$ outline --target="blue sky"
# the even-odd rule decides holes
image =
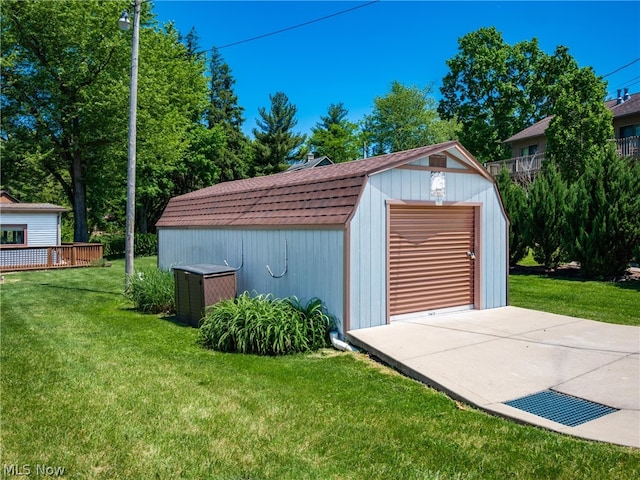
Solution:
[[[610,95],[615,95],[617,88],[628,87],[632,93],[640,89],[640,1],[613,2],[577,1],[561,2],[405,1],[383,0],[374,3],[333,1],[222,1],[156,0],[154,10],[160,23],[172,21],[181,33],[186,34],[195,26],[203,51],[217,46],[236,80],[235,91],[245,111],[245,132],[249,134],[255,126],[259,107],[270,108],[269,95],[281,90],[298,109],[296,131],[307,134],[326,112],[331,103],[343,102],[354,122],[371,112],[374,98],[387,94],[392,81],[423,87],[432,83],[436,99],[442,79],[448,70],[445,61],[457,54],[458,38],[481,27],[495,26],[509,44],[536,37],[544,51],[551,54],[557,45],[565,45],[581,66],[592,66],[598,75],[606,75],[630,63],[636,62],[607,77]],[[232,44],[335,14],[360,5],[366,6],[297,28],[248,42]]]

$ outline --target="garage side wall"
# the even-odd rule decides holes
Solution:
[[[387,249],[386,200],[434,201],[430,196],[431,172],[422,170],[394,169],[370,176],[350,225],[350,330],[386,324],[386,300],[386,255]],[[507,299],[507,263],[506,258],[507,226],[494,185],[479,174],[446,172],[446,201],[482,203],[479,233],[482,247],[481,256],[481,286],[480,301],[482,309],[505,306]],[[414,164],[424,164],[424,160]]]
[[[294,230],[202,229],[198,228],[188,229],[159,228],[159,267],[167,271],[174,266],[206,263],[224,265],[225,259],[229,266],[235,268],[243,266],[236,272],[238,292],[253,291],[260,293],[271,293],[278,298],[294,295],[304,301],[318,296],[325,304],[329,312],[342,323],[343,311],[343,245],[344,233],[343,229],[325,230]],[[265,265],[270,267],[274,275],[281,275],[288,268],[283,278],[272,278]],[[285,265],[285,241],[287,260]]]

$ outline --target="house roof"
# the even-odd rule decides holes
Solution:
[[[53,213],[60,212],[66,212],[69,210],[63,207],[47,203],[0,203],[0,213],[25,213],[27,212],[32,213],[36,212],[40,213],[45,212]]]
[[[323,156],[309,160],[299,162],[292,165],[286,171],[292,171],[309,168],[313,168],[321,166],[325,166],[333,164],[330,158],[326,156]]]
[[[617,99],[606,101],[605,104],[611,111],[614,119],[640,113],[640,93],[636,93],[629,96],[629,99],[619,104],[617,103]],[[503,143],[510,143],[529,138],[544,136],[546,130],[553,116],[549,116],[544,118],[527,128],[506,139]]]
[[[359,160],[316,168],[284,172],[267,176],[222,183],[171,199],[158,222],[156,227],[219,226],[334,225],[345,224],[354,212],[362,189],[369,175],[392,169],[434,154],[447,152],[459,159],[463,159],[467,165],[481,175],[493,182],[493,178],[488,173],[457,140],[435,145]]]
[[[0,190],[0,212],[11,213],[38,212],[65,212],[68,210],[63,207],[47,203],[22,203],[14,197],[3,190]]]

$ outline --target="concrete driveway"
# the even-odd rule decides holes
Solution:
[[[640,327],[616,325],[513,307],[505,307],[497,309],[475,310],[437,316],[418,316],[382,326],[347,332],[348,341],[393,366],[405,374],[485,411],[559,432],[584,438],[640,448]],[[599,413],[600,417],[571,426],[564,415],[585,411],[588,419],[592,408],[611,407],[611,413]],[[560,416],[550,415],[540,407],[540,398],[549,395],[554,408],[559,404]],[[521,407],[523,402],[532,408]]]

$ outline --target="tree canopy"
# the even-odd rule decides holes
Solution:
[[[394,80],[387,95],[374,98],[374,105],[372,114],[365,117],[363,126],[368,142],[373,154],[389,153],[423,146],[457,138],[457,125],[455,121],[445,121],[440,119],[436,110],[436,103],[431,94],[430,87],[421,88],[414,86],[406,86]]]
[[[326,115],[320,117],[320,121],[311,129],[312,134],[308,142],[310,149],[318,156],[327,156],[335,163],[340,163],[356,159],[361,156],[359,141],[357,134],[358,127],[356,123],[351,122],[347,119],[348,111],[342,102],[329,105]]]
[[[491,161],[507,158],[510,152],[504,141],[519,131],[529,126],[546,115],[543,102],[534,100],[530,90],[535,86],[538,97],[543,99],[545,91],[534,81],[540,58],[544,55],[535,39],[510,45],[505,42],[501,34],[493,27],[480,29],[465,35],[458,40],[458,53],[446,62],[450,70],[443,80],[441,89],[442,97],[437,108],[443,119],[456,119],[461,123],[460,142],[481,161]]]

